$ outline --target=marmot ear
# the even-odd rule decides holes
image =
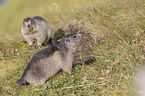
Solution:
[[[22,19],[22,24],[25,24],[23,20]]]

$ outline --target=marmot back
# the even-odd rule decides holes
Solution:
[[[32,18],[39,21],[42,21],[46,22],[46,20],[39,16],[35,16],[33,17]]]
[[[36,41],[37,39],[37,45],[35,46],[41,46],[42,44],[47,45],[48,43],[48,42],[55,45],[56,44],[54,40],[52,40],[51,35],[51,29],[47,22],[46,21],[46,20],[39,16],[33,16],[35,17],[30,17],[26,18],[22,21],[23,25],[22,23],[21,31],[25,39],[29,44],[30,47],[33,43],[34,38]],[[49,41],[53,41],[54,42],[49,42]]]
[[[77,47],[80,42],[81,38],[82,40],[82,36],[81,34],[77,34],[73,33],[74,34],[71,34],[64,36],[59,44],[55,46],[52,46],[52,47],[40,50],[39,52],[35,54],[25,69],[23,74],[19,81],[17,82],[21,85],[25,85],[26,83],[30,83],[32,85],[40,85],[45,83],[47,79],[57,73],[61,69],[69,74],[71,74],[72,67],[72,63],[74,55],[74,53]]]

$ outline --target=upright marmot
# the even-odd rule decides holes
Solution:
[[[73,33],[65,36],[64,36],[58,45],[50,47],[50,48],[43,49],[39,51],[39,52],[35,54],[25,69],[23,74],[19,81],[17,82],[21,85],[26,85],[24,84],[29,83],[34,86],[44,84],[47,79],[57,73],[61,69],[69,74],[71,74],[72,67],[72,63],[74,55],[76,48],[80,42],[81,38],[82,40],[82,35],[80,34]]]
[[[25,39],[29,44],[30,47],[33,43],[34,38],[36,41],[37,39],[37,45],[35,46],[41,46],[42,44],[47,45],[49,41],[52,45],[55,45],[55,41],[53,39],[52,41],[51,34],[51,29],[47,22],[42,17],[38,16],[33,16],[35,17],[31,17],[25,18],[22,22],[22,24],[21,31]]]

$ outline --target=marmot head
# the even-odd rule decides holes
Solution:
[[[22,21],[22,26],[24,29],[25,27],[28,32],[29,32],[33,30],[33,29],[36,25],[36,23],[34,19],[30,17],[26,18]]]
[[[64,45],[68,50],[72,50],[75,51],[77,46],[78,46],[82,38],[82,35],[80,34],[75,33],[71,33],[71,34],[64,36],[61,41],[60,44],[64,44]]]

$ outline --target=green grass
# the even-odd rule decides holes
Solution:
[[[144,20],[145,14],[145,2],[142,0],[105,0],[101,1],[99,0],[95,1],[91,0],[65,0],[65,3],[59,0],[54,1],[50,0],[49,1],[45,0],[39,1],[34,3],[34,0],[29,0],[29,4],[27,3],[28,1],[12,0],[14,1],[8,1],[5,5],[1,6],[0,14],[3,14],[0,19],[0,35],[1,33],[0,43],[0,95],[84,95],[109,96],[130,96],[134,95],[137,96],[136,90],[135,90],[133,85],[135,71],[144,64],[145,56],[145,24]],[[74,74],[68,76],[65,72],[61,71],[57,74],[49,79],[46,84],[39,86],[24,86],[20,87],[16,82],[21,76],[24,70],[28,63],[36,52],[46,47],[36,48],[32,47],[27,49],[27,43],[23,43],[23,37],[20,31],[22,19],[28,16],[34,16],[39,15],[45,18],[51,27],[53,32],[53,37],[58,39],[62,37],[62,35],[67,34],[74,32],[82,33],[84,39],[82,43],[82,52],[77,52],[76,56],[74,59],[74,63],[72,71]],[[72,21],[72,29],[69,29],[68,26]]]

